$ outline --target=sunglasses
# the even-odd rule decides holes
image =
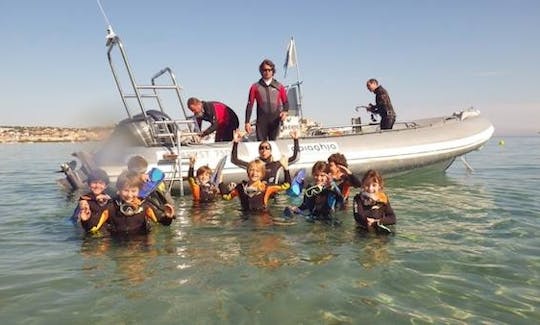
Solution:
[[[264,150],[271,150],[271,147],[269,146],[260,146],[259,149],[259,151]]]
[[[267,72],[273,72],[273,69],[267,68],[268,69],[263,69],[260,71]]]

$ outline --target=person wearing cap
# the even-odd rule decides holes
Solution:
[[[97,225],[102,212],[106,209],[107,205],[111,198],[106,192],[105,192],[109,183],[109,178],[106,172],[101,169],[96,169],[91,172],[87,179],[87,183],[90,191],[79,198],[78,211],[78,219],[80,220],[82,228],[87,232],[89,232],[91,228]]]

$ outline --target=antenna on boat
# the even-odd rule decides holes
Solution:
[[[99,7],[101,13],[107,25],[107,27],[106,46],[108,46],[115,41],[117,37],[112,28],[112,26],[106,14],[100,1],[101,0],[96,0]]]

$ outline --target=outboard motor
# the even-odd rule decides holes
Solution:
[[[146,117],[142,114],[138,114],[131,118],[125,119],[119,122],[110,138],[114,139],[118,142],[118,138],[121,138],[123,143],[129,146],[140,146],[149,147],[158,144],[171,145],[169,138],[161,138],[155,139],[153,134],[161,134],[165,133],[176,134],[176,126],[171,124],[154,124],[155,121],[171,121],[171,118],[166,114],[157,110],[148,110],[146,113]]]
[[[138,115],[134,117],[129,119],[125,119],[119,122],[115,128],[112,135],[111,134],[110,139],[113,139],[117,142],[121,142],[128,146],[143,146],[148,147],[153,143],[153,139],[151,134],[150,127],[143,115]]]
[[[72,188],[72,190],[76,190],[84,187],[85,185],[84,181],[83,181],[79,175],[75,170],[76,164],[76,162],[77,161],[73,160],[68,163],[63,163],[60,167],[60,172],[64,173],[67,181]]]

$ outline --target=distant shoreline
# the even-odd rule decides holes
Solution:
[[[77,142],[100,141],[106,139],[111,133],[114,126],[102,127],[74,128],[62,127],[38,126],[0,126],[0,143],[43,143],[66,142]]]

